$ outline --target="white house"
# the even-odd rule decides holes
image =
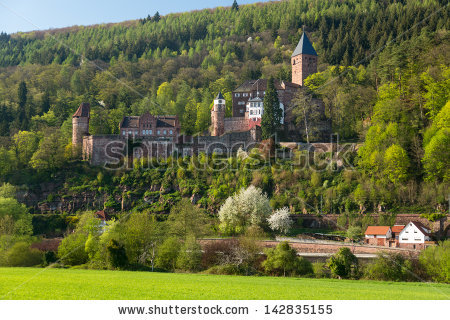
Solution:
[[[410,221],[402,230],[399,235],[399,243],[412,244],[422,244],[426,241],[430,241],[430,230],[418,222]]]
[[[253,121],[258,122],[260,122],[261,119],[264,111],[263,103],[263,99],[258,96],[253,98],[249,99],[246,105],[246,110],[248,113],[248,118]],[[282,111],[282,115],[280,123],[283,124],[284,122],[284,106],[280,101],[280,107]]]

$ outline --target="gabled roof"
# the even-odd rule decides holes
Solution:
[[[317,54],[315,50],[305,32],[304,31],[300,40],[291,57],[293,57],[302,54],[306,54],[310,55],[317,56]]]
[[[365,235],[386,235],[390,228],[389,226],[368,226],[365,232]]]
[[[247,101],[249,102],[259,102],[264,101],[258,96],[253,98],[252,98]]]
[[[423,225],[422,223],[415,221],[410,221],[407,225],[412,224],[421,232],[426,236],[430,236],[430,233],[428,232],[428,228]],[[406,230],[406,227],[405,228]]]
[[[398,233],[402,231],[405,226],[403,225],[395,225],[391,228],[393,233]]]
[[[215,99],[217,100],[220,99],[225,100],[225,99],[220,91],[219,92]]]
[[[73,117],[89,117],[90,115],[90,104],[88,103],[81,103],[76,112],[74,113]]]

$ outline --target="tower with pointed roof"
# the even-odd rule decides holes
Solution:
[[[307,36],[304,31],[300,40],[291,57],[292,75],[292,83],[302,86],[304,81],[308,76],[317,72],[317,54],[315,50]]]
[[[214,136],[220,136],[224,134],[225,108],[225,99],[222,94],[220,91],[214,100],[214,104],[213,107],[211,111],[211,120],[212,124],[211,129],[211,135]]]
[[[72,118],[72,142],[74,153],[78,154],[82,147],[83,143],[83,137],[89,135],[89,127],[90,109],[90,105],[87,103],[81,103],[77,110],[74,114]]]

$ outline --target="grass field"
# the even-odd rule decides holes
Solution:
[[[450,299],[450,285],[429,283],[405,283],[324,279],[258,277],[224,276],[196,274],[183,274],[140,272],[61,269],[14,268],[0,268],[0,299],[164,299],[218,299],[247,299],[251,300],[258,299],[392,299]]]

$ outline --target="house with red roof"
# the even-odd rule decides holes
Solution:
[[[391,226],[368,226],[365,232],[365,242],[369,244],[374,245],[385,246],[387,241],[388,240],[392,238],[392,231],[390,227]]]

